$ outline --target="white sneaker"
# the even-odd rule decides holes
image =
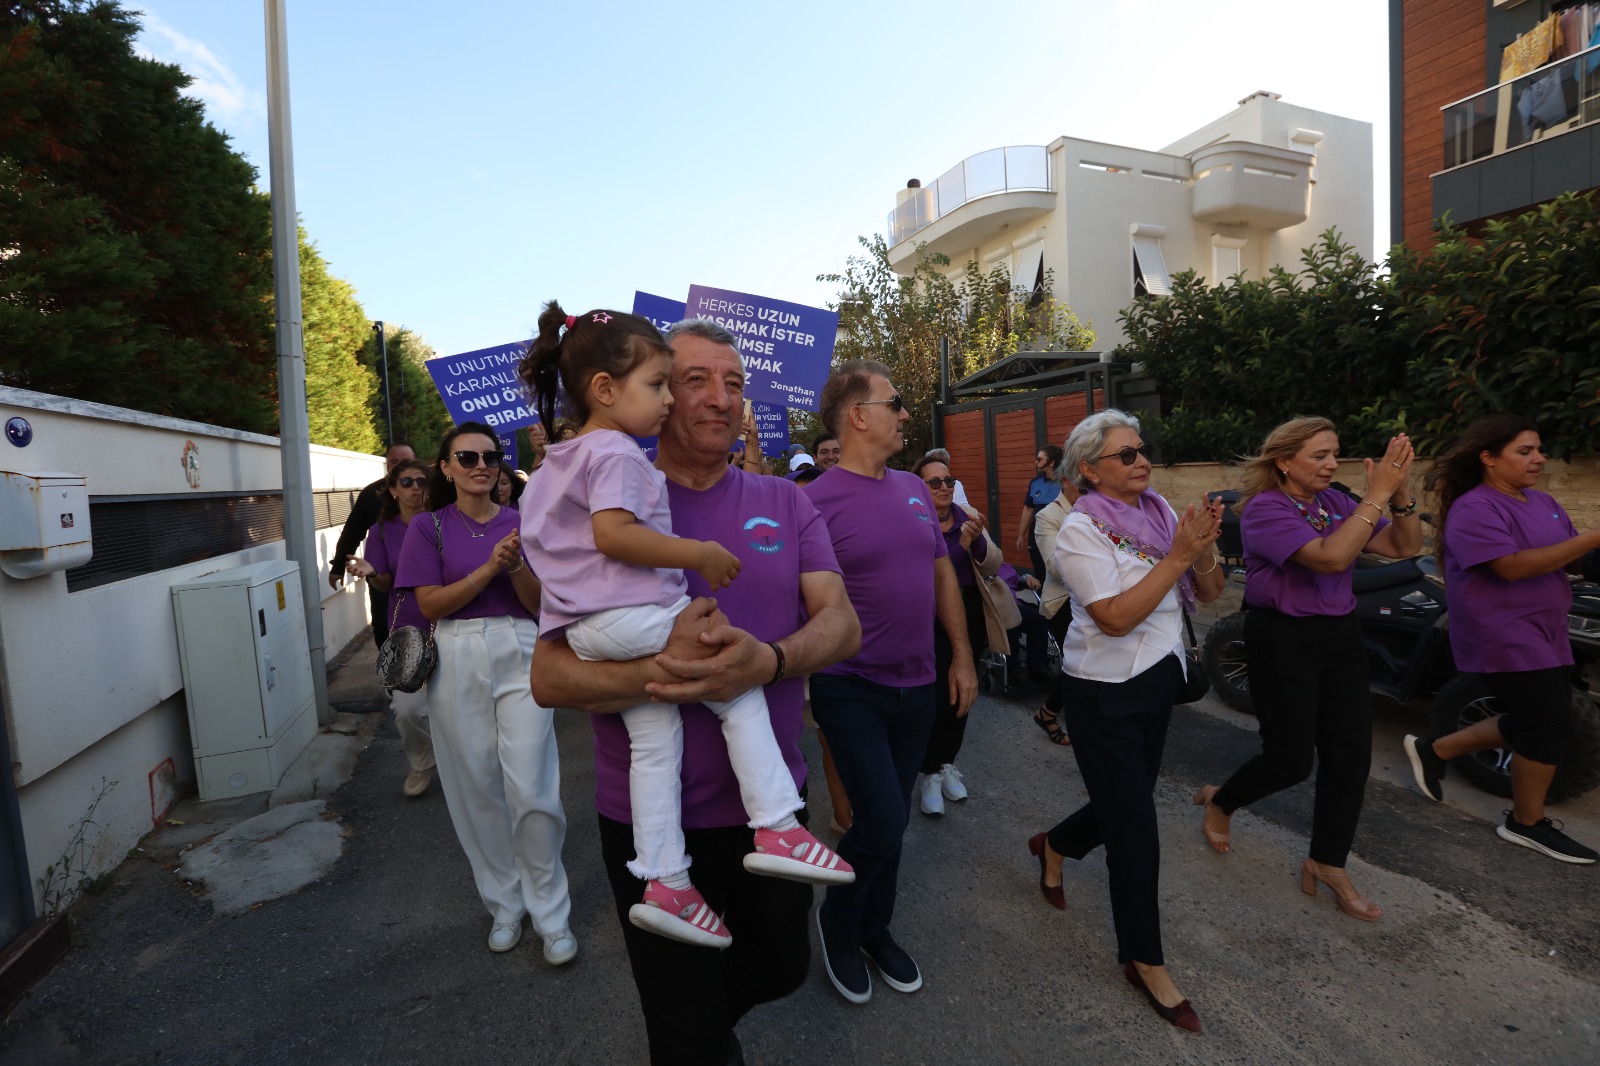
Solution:
[[[920,790],[920,803],[921,811],[927,815],[942,815],[944,811],[944,801],[941,785],[941,774],[937,773],[924,774]]]
[[[488,947],[492,952],[501,953],[512,950],[519,943],[522,936],[522,922],[520,918],[516,923],[495,923],[488,938]]]
[[[544,958],[551,966],[560,966],[572,960],[578,952],[578,942],[568,929],[544,938]]]
[[[962,779],[960,772],[951,764],[944,764],[940,775],[943,798],[956,802],[965,801],[968,797],[968,791]]]

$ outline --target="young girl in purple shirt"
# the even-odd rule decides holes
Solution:
[[[579,947],[569,928],[570,899],[561,854],[566,822],[560,801],[559,761],[551,711],[533,702],[529,682],[540,588],[521,555],[517,513],[492,501],[501,453],[492,428],[465,422],[444,436],[428,494],[433,513],[410,523],[402,548],[394,585],[413,591],[424,616],[434,623],[439,665],[429,682],[430,718],[440,781],[452,822],[493,925],[487,942],[492,952],[510,951],[520,941],[524,916],[543,940],[545,961],[557,966],[572,960]]]
[[[1515,414],[1496,414],[1477,420],[1429,474],[1428,487],[1438,493],[1438,553],[1444,568],[1452,653],[1459,670],[1479,674],[1493,695],[1496,715],[1437,739],[1408,735],[1403,742],[1420,791],[1435,802],[1442,800],[1441,780],[1447,760],[1490,749],[1511,749],[1512,808],[1496,831],[1501,838],[1570,864],[1593,864],[1600,855],[1569,837],[1545,815],[1545,801],[1558,765],[1574,734],[1572,656],[1567,624],[1573,596],[1564,572],[1600,545],[1600,529],[1579,534],[1558,502],[1534,488],[1546,460],[1536,425]]]
[[[542,422],[553,423],[558,394],[582,427],[576,438],[551,446],[541,467],[538,504],[525,510],[521,525],[532,565],[542,582],[541,622],[546,639],[562,634],[578,657],[588,660],[626,661],[663,651],[677,614],[690,602],[683,570],[694,570],[715,590],[733,582],[742,567],[736,556],[716,542],[673,537],[665,478],[645,457],[633,437],[656,436],[673,401],[669,386],[673,353],[654,326],[637,316],[601,309],[570,317],[552,300],[539,317],[539,332],[520,371],[536,397]],[[729,946],[730,932],[692,884],[681,822],[682,721],[674,705],[647,702],[620,712],[630,743],[629,791],[636,857],[627,868],[645,883],[641,902],[630,907],[629,918],[639,928],[688,943],[717,948]],[[707,703],[719,717],[756,842],[743,864],[753,873],[824,884],[853,881],[851,867],[799,825],[794,813],[804,805],[775,739],[764,694],[758,686],[726,703]]]

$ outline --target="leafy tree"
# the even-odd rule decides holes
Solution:
[[[914,416],[907,426],[907,447],[895,461],[914,462],[931,444],[931,406],[938,393],[940,340],[950,339],[952,380],[957,380],[1022,350],[1088,350],[1094,343],[1094,333],[1049,294],[1050,274],[1041,293],[1014,286],[1004,264],[984,273],[971,261],[955,281],[942,273],[950,264],[949,257],[921,249],[910,276],[899,275],[889,263],[887,246],[881,234],[858,239],[866,254],[849,257],[844,273],[821,275],[817,280],[839,285],[838,307],[841,328],[835,350],[835,360],[874,359],[888,366],[895,384]],[[813,415],[791,414],[791,437],[806,442],[822,428]]]
[[[1304,252],[1300,271],[1275,266],[1264,280],[1245,280],[1239,276],[1212,287],[1190,270],[1175,275],[1170,297],[1137,299],[1121,316],[1128,340],[1115,350],[1118,360],[1141,363],[1160,388],[1162,412],[1152,420],[1165,461],[1227,461],[1252,450],[1272,427],[1296,415],[1325,415],[1338,425],[1346,454],[1377,454],[1396,427],[1391,400],[1405,387],[1406,361],[1389,312],[1391,287],[1332,228]]]
[[[453,424],[452,420],[424,363],[438,354],[420,334],[403,327],[386,327],[386,341],[390,379],[390,395],[395,441],[410,443],[420,457],[430,460],[438,443]],[[383,426],[381,379],[380,390],[375,396],[373,418],[380,434]],[[379,358],[375,335],[368,347],[367,363],[375,367]]]
[[[270,289],[267,203],[252,190],[254,171],[204,119],[200,104],[179,94],[191,81],[178,67],[134,56],[131,44],[138,22],[117,3],[76,0],[14,0],[0,7],[0,248],[0,383],[264,432],[276,428],[270,312],[262,314]]]
[[[1538,421],[1546,447],[1553,455],[1594,454],[1600,444],[1600,280],[1600,204],[1593,194],[1568,194],[1513,219],[1486,221],[1480,238],[1472,240],[1464,229],[1445,223],[1434,248],[1423,254],[1401,246],[1391,258],[1394,316],[1408,354],[1405,389],[1391,397],[1387,413],[1428,444],[1444,444],[1479,415],[1512,409]]]
[[[373,454],[381,448],[375,403],[381,403],[378,376],[364,355],[371,342],[371,326],[349,283],[329,274],[328,265],[302,228],[298,234],[309,433],[312,443]]]

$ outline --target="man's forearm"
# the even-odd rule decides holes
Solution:
[[[952,647],[952,658],[958,662],[964,659],[972,661],[974,653],[968,638],[963,600],[959,584],[948,558],[940,558],[935,565],[936,614],[939,623],[944,629]]]
[[[584,661],[579,659],[564,639],[558,638],[550,641],[538,640],[533,658],[530,679],[534,700],[542,707],[566,707],[590,713],[614,713],[649,700],[644,684],[660,673],[649,658],[626,661]]]

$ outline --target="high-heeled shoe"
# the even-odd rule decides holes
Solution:
[[[1363,896],[1353,887],[1346,872],[1341,867],[1335,877],[1318,872],[1318,864],[1308,858],[1302,864],[1301,891],[1308,895],[1315,896],[1317,882],[1327,886],[1334,894],[1339,910],[1350,917],[1369,922],[1377,921],[1382,914],[1382,907]]]
[[[1192,800],[1193,804],[1202,808],[1203,812],[1202,831],[1204,838],[1209,846],[1219,853],[1231,853],[1230,833],[1218,833],[1209,828],[1204,822],[1204,814],[1209,811],[1214,796],[1220,790],[1220,786],[1204,785],[1194,793]]]
[[[1131,985],[1143,992],[1151,1006],[1159,1016],[1175,1026],[1190,1032],[1199,1033],[1203,1031],[1200,1019],[1187,998],[1175,1006],[1169,1007],[1162,1004],[1151,991],[1144,981],[1135,964],[1129,960],[1124,967],[1124,974]]]
[[[1028,840],[1029,851],[1039,859],[1040,869],[1040,877],[1039,886],[1044,897],[1052,906],[1059,910],[1066,910],[1063,885],[1050,886],[1046,884],[1046,834],[1042,832],[1036,834]]]

